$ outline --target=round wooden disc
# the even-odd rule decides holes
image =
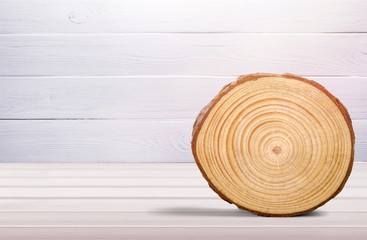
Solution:
[[[199,115],[194,125],[192,145],[192,149],[196,162],[211,188],[225,200],[251,212],[265,216],[293,216],[312,211],[337,195],[342,189],[352,170],[354,150],[354,134],[350,117],[346,109],[337,99],[318,83],[294,75],[254,74],[239,77],[237,81],[227,85]]]

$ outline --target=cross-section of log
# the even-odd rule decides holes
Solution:
[[[194,123],[192,149],[195,160],[210,187],[223,199],[255,214],[266,216],[290,216],[299,215],[314,210],[336,196],[343,188],[351,172],[354,152],[354,134],[350,117],[346,109],[337,98],[316,82],[288,74],[281,75],[269,74],[253,74],[240,77],[234,82],[224,87],[216,97],[202,110]]]

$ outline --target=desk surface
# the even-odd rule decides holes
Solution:
[[[194,163],[158,164],[18,164],[0,164],[0,239],[35,239],[40,240],[63,239],[177,239],[270,239],[329,239],[367,239],[367,164],[356,163],[345,188],[337,197],[315,211],[306,215],[292,218],[270,218],[260,217],[238,209],[234,206],[222,200],[210,189]]]

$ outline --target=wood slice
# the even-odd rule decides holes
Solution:
[[[321,206],[334,197],[341,191],[351,172],[354,152],[354,134],[350,117],[346,109],[337,98],[316,82],[288,74],[281,75],[269,74],[253,74],[239,77],[238,80],[225,86],[215,98],[200,113],[194,123],[192,149],[196,162],[209,185],[221,198],[241,208],[263,216],[294,216],[309,212]]]

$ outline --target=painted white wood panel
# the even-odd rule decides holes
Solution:
[[[1,162],[118,162],[193,162],[190,145],[192,126],[192,121],[184,120],[91,120],[66,120],[62,121],[46,120],[0,120],[0,150]],[[367,120],[354,120],[353,124],[356,134],[355,161],[366,161],[367,149]]]
[[[123,178],[119,177],[99,178],[97,182],[93,177],[76,178],[78,177],[59,177],[49,178],[41,177],[27,178],[23,177],[11,178],[1,177],[0,187],[44,187],[83,187],[128,187],[126,188],[135,187],[178,187],[176,188],[185,187],[195,187],[193,188],[207,187],[206,181],[199,176],[198,177],[184,178],[175,177],[175,182],[169,181],[165,178],[156,177],[151,179],[148,183],[145,178]],[[356,187],[367,187],[367,182],[354,181],[350,180],[348,182],[349,186]],[[198,171],[198,169],[196,168],[191,171]]]
[[[59,178],[67,180],[68,179],[76,178],[80,180],[91,178],[96,178],[106,180],[120,178],[124,179],[127,183],[133,181],[132,178],[147,179],[156,179],[154,181],[158,181],[158,179],[169,178],[168,181],[172,178],[176,181],[176,179],[185,179],[187,183],[191,183],[197,179],[202,179],[202,175],[193,161],[190,163],[143,163],[138,164],[134,163],[87,163],[74,163],[70,164],[60,163],[2,163],[1,166],[0,177],[2,181],[11,178],[14,180],[27,179],[32,179],[29,181],[39,178],[43,178],[45,181],[51,178],[55,180]],[[353,168],[352,173],[354,179],[362,179],[366,177],[367,166],[363,163],[355,163],[359,167]],[[169,164],[174,166],[166,168],[161,168],[160,165],[169,165]],[[32,168],[33,165],[44,166],[41,168]],[[135,169],[130,166],[135,164],[136,165]],[[7,167],[8,165],[15,166],[10,168]],[[67,168],[61,167],[62,165],[67,166]],[[24,167],[17,167],[24,164]],[[359,184],[366,184],[364,181]],[[358,185],[351,185],[356,187]]]
[[[0,0],[0,33],[13,34],[25,33],[29,34],[40,33],[115,33],[138,32],[367,32],[367,14],[367,2],[362,0],[317,1],[299,0],[279,0],[275,1],[259,0],[172,0],[95,0],[81,1],[55,0],[51,1],[43,0],[32,0],[28,1],[16,0]]]
[[[1,188],[0,195],[0,199],[36,199],[40,198],[45,199],[99,199],[103,198],[126,199],[173,198],[178,199],[190,199],[194,198],[203,199],[214,199],[218,198],[218,195],[208,187],[194,188],[195,187],[183,188],[175,187],[171,188],[163,187],[145,187],[133,187],[131,188],[117,187],[60,187],[56,188],[52,187],[27,187]],[[363,198],[367,200],[367,191],[361,191],[361,188],[357,188],[350,187],[343,190],[338,196],[341,198]]]
[[[189,212],[198,214],[215,213],[221,213],[226,212],[229,214],[236,211],[237,207],[226,202],[218,197],[214,198],[188,198],[184,199],[176,198],[154,198],[139,199],[104,198],[96,199],[80,199],[76,198],[62,199],[36,198],[38,199],[20,198],[0,199],[0,216],[2,213],[21,212],[77,212],[81,213],[88,212],[117,212],[123,214],[127,212],[155,212],[160,209],[164,208],[168,211],[175,211],[179,213]],[[335,212],[360,212],[367,213],[366,198],[348,198],[336,197],[323,206],[318,209],[317,212]],[[171,182],[175,182],[174,178]]]
[[[193,164],[184,163],[180,164],[172,163],[157,164],[153,163],[144,163],[140,164],[132,163],[126,163],[122,164],[118,163],[105,163],[101,164],[97,163],[91,163],[87,164],[81,163],[74,163],[70,164],[62,163],[44,163],[40,164],[28,163],[1,163],[0,173],[2,171],[8,172],[10,170],[16,172],[26,170],[29,172],[35,172],[33,171],[42,172],[50,172],[64,170],[68,171],[82,170],[85,172],[93,171],[91,172],[99,172],[103,170],[114,171],[118,171],[123,170],[127,172],[139,170],[141,172],[147,172],[143,167],[147,167],[149,171],[164,171],[191,172],[194,168]],[[357,170],[358,172],[367,170],[367,165],[362,164]]]
[[[219,91],[226,84],[233,81],[238,77],[227,77],[68,77],[0,77],[0,118],[5,119],[67,119],[74,118],[83,119],[102,118],[159,119],[189,119],[193,121],[199,112]],[[325,87],[345,105],[353,119],[367,119],[367,77],[310,77]]]
[[[99,178],[97,181],[95,178],[89,177],[79,178],[75,177],[71,178],[65,177],[56,177],[50,178],[46,177],[37,177],[31,178],[19,177],[15,178],[7,177],[1,177],[0,188],[3,187],[55,187],[53,188],[62,187],[124,187],[128,188],[135,187],[174,187],[178,188],[183,187],[192,187],[194,188],[207,187],[206,181],[198,176],[196,177],[187,178],[181,177],[183,178],[175,177],[175,182],[169,181],[165,178],[155,177],[148,181],[147,182],[146,177],[138,178],[140,177],[135,177],[125,178],[119,177]],[[197,172],[198,168],[194,169],[193,167],[192,171]],[[367,182],[363,186],[367,186]]]
[[[0,199],[13,199],[22,198],[29,199],[36,198],[59,199],[71,199],[75,198],[80,199],[87,199],[114,198],[123,199],[168,198],[178,198],[183,199],[200,198],[204,199],[217,198],[217,194],[209,188],[182,188],[176,187],[168,189],[164,187],[137,187],[129,188],[109,187],[77,187],[67,188],[63,187],[53,188],[43,187],[39,188],[35,187],[31,187],[1,188],[0,195]],[[359,196],[367,199],[367,192],[361,196],[358,192],[358,188],[354,189],[352,188],[345,192],[345,197],[354,197]]]
[[[134,120],[130,121],[118,120],[101,120],[85,121],[81,120],[61,121],[32,121],[22,120],[18,121],[6,120],[0,121],[0,150],[1,162],[60,162],[137,162],[141,161],[154,162],[189,162],[193,161],[190,148],[192,121],[154,121]]]
[[[285,227],[289,228],[296,227],[333,227],[337,226],[354,227],[352,226],[367,228],[367,213],[355,213],[354,216],[358,218],[358,222],[350,220],[351,214],[349,213],[315,212],[316,217],[271,218],[261,217],[257,217],[250,213],[239,210],[227,212],[227,211],[216,213],[198,214],[187,212],[165,212],[163,207],[155,212],[151,213],[133,212],[135,213],[96,213],[90,212],[81,214],[79,213],[2,213],[0,216],[0,227],[75,227],[101,227],[105,226],[114,227],[135,227],[135,228],[147,226],[152,227],[225,227],[259,227],[263,228],[270,227]]]
[[[10,204],[2,200],[11,199],[79,199],[85,199],[89,200],[96,199],[126,199],[137,199],[141,200],[148,199],[156,200],[173,199],[174,201],[187,198],[190,202],[193,199],[205,199],[211,202],[211,199],[218,199],[218,197],[208,186],[195,163],[170,165],[161,167],[162,164],[118,164],[108,164],[104,165],[100,164],[58,164],[37,164],[41,166],[39,168],[26,163],[23,168],[16,168],[22,164],[17,164],[4,164],[4,168],[0,169],[0,203]],[[363,198],[367,199],[367,192],[362,190],[367,186],[365,181],[366,175],[367,164],[356,163],[344,190],[338,195],[337,199],[359,199]],[[134,208],[127,207],[119,211],[131,212]],[[0,204],[0,212],[9,210]],[[149,210],[145,207],[141,207],[140,211]],[[21,208],[29,208],[27,205]],[[138,208],[134,200],[135,207]],[[356,200],[356,204],[360,203]]]
[[[192,121],[202,106],[206,104],[225,83],[234,80],[234,76],[254,72],[288,72],[310,76],[324,85],[346,105],[354,119],[357,138],[356,161],[365,161],[364,157],[367,153],[366,131],[367,108],[366,104],[367,48],[367,1],[361,0],[316,1],[296,0],[259,1],[251,0],[205,0],[201,1],[187,0],[139,0],[135,1],[121,0],[56,1],[38,0],[0,0],[0,80],[0,119],[24,119],[20,121],[0,121],[0,162],[105,162],[191,162],[190,142]],[[34,121],[29,119],[47,119],[51,121]]]
[[[147,227],[131,228],[121,227],[117,228],[105,226],[100,227],[73,227],[69,228],[61,227],[34,228],[20,227],[1,228],[0,235],[3,239],[22,240],[36,239],[39,240],[54,240],[59,239],[78,240],[82,239],[95,240],[99,239],[118,240],[124,239],[135,240],[144,240],[142,239],[157,240],[167,239],[176,240],[201,240],[205,239],[218,240],[228,239],[237,240],[249,239],[264,240],[270,239],[275,240],[311,239],[320,240],[334,240],[357,239],[363,240],[367,234],[367,228],[362,227],[330,226],[325,228],[319,227],[293,227],[273,228],[266,226],[249,227],[245,226],[237,227],[222,227],[218,226],[208,227],[155,227]],[[351,218],[356,219],[357,215],[351,215]]]
[[[120,75],[178,75],[182,76],[203,75],[238,75],[254,72],[272,72],[279,73],[288,72],[300,75],[320,75],[367,76],[367,34],[361,34],[123,34],[113,35],[105,34],[103,35],[25,35],[21,36],[7,35],[0,35],[0,76],[63,76],[80,75],[87,76],[106,75],[113,76]]]
[[[158,179],[174,178],[175,182],[196,179],[202,179],[202,176],[196,165],[192,161],[192,163],[135,163],[87,163],[41,163],[37,164],[33,163],[2,163],[1,165],[0,174],[1,182],[3,182],[8,178],[12,178],[13,180],[28,179],[31,181],[42,177],[46,185],[46,180],[52,179],[54,180],[60,178],[66,180],[73,178],[81,179],[96,178],[106,180],[120,178],[124,179],[127,183],[133,181],[132,178],[145,180],[144,179],[149,178],[153,180]],[[357,167],[352,169],[352,175],[354,179],[361,179],[366,178],[367,164],[361,163],[355,163]],[[358,185],[351,185],[356,187]]]
[[[269,235],[276,234],[272,239],[293,239],[297,236],[307,236],[313,239],[362,239],[367,232],[366,185],[366,164],[356,162],[349,180],[342,193],[315,211],[300,217],[286,218],[271,218],[259,217],[239,209],[216,196],[208,186],[199,187],[190,185],[183,187],[181,179],[190,179],[201,186],[203,178],[193,178],[192,172],[199,175],[199,171],[194,163],[170,164],[34,164],[9,163],[1,165],[0,174],[15,180],[24,181],[23,185],[30,184],[29,180],[44,179],[44,187],[20,187],[14,186],[0,187],[0,239],[11,239],[149,239],[161,239],[166,237],[170,239],[202,239],[212,235],[212,239],[223,239],[233,235],[232,239],[240,238],[269,239]],[[123,176],[134,172],[142,185],[115,187],[109,183],[104,187],[92,187],[98,185],[102,175],[113,175],[117,172]],[[88,175],[92,175],[88,186],[83,187],[74,182],[69,188],[61,187],[48,188],[46,182],[56,180],[55,172],[67,177],[70,173],[77,174],[79,180]],[[161,187],[146,188],[154,179],[162,181]],[[159,173],[159,178],[141,178],[148,172]],[[93,194],[99,197],[94,199],[81,199],[86,194]],[[19,178],[19,173],[22,173],[29,178]],[[182,178],[175,177],[172,173],[178,174]],[[45,179],[44,173],[51,173]],[[120,198],[124,196],[130,196],[130,198]],[[43,197],[57,197],[55,199]],[[66,194],[68,198],[61,196]]]

